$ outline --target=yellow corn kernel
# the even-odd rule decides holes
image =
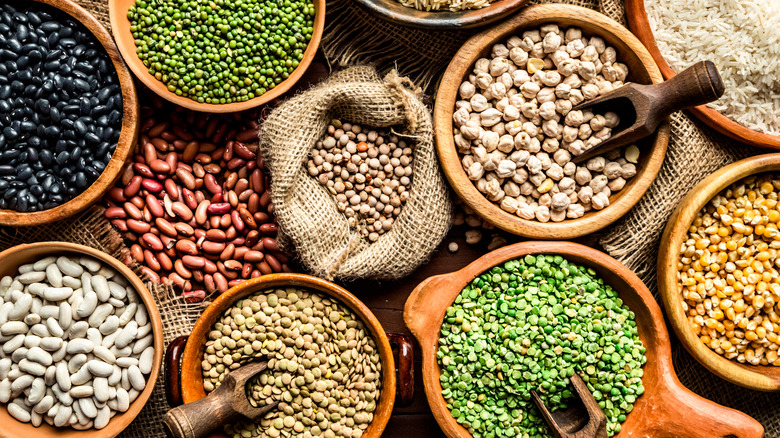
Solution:
[[[748,341],[753,341],[758,339],[758,336],[756,332],[754,331],[747,331],[745,334],[745,339],[750,340]]]
[[[760,326],[756,328],[755,332],[759,339],[764,339],[766,336],[767,332],[765,328],[761,326]]]

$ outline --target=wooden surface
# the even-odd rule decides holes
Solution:
[[[206,340],[213,324],[222,316],[223,312],[234,304],[237,300],[257,292],[271,288],[291,286],[312,289],[334,297],[352,310],[364,323],[376,342],[382,365],[382,391],[372,422],[363,434],[363,438],[377,438],[381,436],[390,417],[395,402],[396,388],[395,362],[388,339],[380,323],[366,306],[348,291],[333,283],[309,275],[284,273],[267,275],[246,281],[221,294],[204,312],[196,323],[191,332],[181,360],[181,391],[183,402],[188,403],[204,398],[206,394],[203,385],[201,365]],[[223,433],[214,433],[211,437],[222,437]]]
[[[448,10],[432,11],[423,11],[402,5],[398,0],[354,0],[376,17],[398,24],[419,29],[433,30],[462,29],[485,26],[503,18],[516,11],[530,0],[496,0],[487,7],[478,9],[454,12]]]
[[[152,370],[146,378],[146,386],[125,413],[119,413],[111,419],[107,426],[100,430],[92,429],[81,431],[70,428],[55,428],[44,422],[37,428],[31,424],[19,422],[12,417],[4,407],[0,409],[0,438],[16,438],[25,437],[48,438],[54,437],[63,438],[113,438],[125,429],[139,413],[151,395],[160,372],[164,347],[162,322],[154,299],[141,280],[125,265],[111,256],[89,247],[65,242],[41,242],[39,243],[19,245],[0,252],[0,276],[15,275],[20,265],[33,262],[45,257],[67,255],[89,256],[111,267],[127,279],[130,284],[136,289],[146,308],[151,323],[155,349]]]
[[[621,116],[620,124],[614,128],[610,138],[574,158],[573,162],[580,163],[620,147],[629,145],[652,134],[662,122],[666,121],[673,112],[716,100],[724,93],[724,84],[714,64],[709,61],[702,61],[693,65],[674,77],[662,83],[650,85],[630,83],[604,95],[576,106],[572,110],[594,109],[596,113],[614,111]]]
[[[700,120],[712,128],[738,141],[760,147],[774,149],[780,149],[780,136],[769,135],[757,132],[731,120],[717,111],[702,105],[691,109],[691,113]],[[647,48],[666,79],[673,77],[675,73],[663,57],[658,47],[648,20],[645,8],[644,0],[626,0],[625,4],[629,27],[636,36]]]
[[[440,371],[436,357],[439,332],[446,310],[463,288],[475,277],[496,264],[528,254],[560,254],[572,262],[593,268],[601,278],[615,289],[622,300],[635,313],[639,336],[647,350],[643,381],[645,392],[634,404],[634,409],[623,424],[619,437],[660,437],[683,436],[691,438],[733,437],[746,438],[763,436],[763,427],[752,418],[735,410],[718,405],[695,394],[683,387],[675,375],[671,359],[671,345],[661,310],[648,289],[635,274],[606,254],[586,246],[569,242],[524,242],[504,247],[485,255],[454,273],[434,276],[425,280],[413,291],[404,307],[404,321],[420,344],[422,356],[422,381],[434,416],[448,438],[471,438],[470,434],[452,418],[441,393]]]
[[[670,218],[661,240],[658,259],[658,287],[663,299],[669,322],[683,345],[694,358],[713,373],[733,383],[752,389],[766,391],[780,391],[780,367],[746,365],[727,359],[711,350],[694,334],[687,317],[682,308],[682,297],[679,290],[677,265],[680,258],[681,243],[687,238],[688,228],[697,214],[712,197],[735,182],[747,176],[763,172],[780,170],[780,154],[768,154],[745,159],[720,169],[699,183],[681,201]]]
[[[610,197],[610,206],[600,211],[592,211],[577,219],[570,219],[557,223],[525,220],[502,209],[479,192],[464,171],[453,138],[452,116],[457,98],[458,87],[468,75],[475,61],[489,53],[493,44],[504,41],[510,36],[519,34],[524,29],[537,27],[545,23],[554,22],[564,26],[578,26],[586,34],[598,34],[617,51],[617,59],[629,66],[629,81],[646,84],[662,82],[662,77],[649,53],[629,31],[600,13],[586,8],[556,4],[529,6],[498,25],[470,38],[451,61],[441,81],[436,97],[434,112],[434,123],[437,153],[448,181],[458,195],[472,208],[496,226],[515,234],[538,239],[570,239],[592,233],[613,223],[635,205],[656,177],[663,161],[669,141],[670,126],[667,122],[663,123],[654,137],[649,137],[639,143],[640,149],[647,152],[641,153],[636,175],[628,181],[623,189]]]
[[[139,128],[138,122],[140,109],[135,85],[132,76],[124,63],[110,34],[89,12],[69,0],[33,0],[57,8],[71,16],[87,28],[105,49],[114,66],[122,93],[122,123],[119,140],[111,159],[102,173],[85,191],[69,201],[54,208],[37,212],[20,213],[13,210],[0,210],[0,226],[33,226],[46,224],[67,218],[84,210],[99,200],[117,180],[137,141]]]
[[[261,95],[247,101],[224,104],[216,104],[200,103],[187,97],[179,96],[168,90],[167,85],[155,78],[149,70],[137,56],[135,42],[130,29],[130,22],[127,17],[127,13],[136,0],[108,0],[110,24],[120,52],[125,61],[138,79],[156,94],[173,103],[192,110],[211,113],[223,113],[243,111],[263,105],[282,95],[292,87],[302,77],[317,53],[325,26],[325,10],[326,0],[312,0],[316,11],[314,21],[312,37],[299,64],[287,78],[272,89]]]

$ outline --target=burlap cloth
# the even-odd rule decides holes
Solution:
[[[672,136],[666,158],[657,179],[639,203],[620,221],[606,231],[601,243],[608,252],[637,273],[657,296],[655,266],[659,239],[668,217],[681,198],[697,183],[714,170],[745,156],[759,154],[760,150],[732,142],[714,131],[694,123],[686,114],[679,113],[672,115]],[[389,24],[370,16],[349,0],[329,0],[326,32],[323,41],[323,49],[331,62],[339,64],[375,63],[383,74],[396,67],[401,74],[409,76],[424,88],[433,83],[465,39],[471,35],[471,31],[449,32],[420,32]],[[675,368],[682,383],[695,392],[718,403],[738,409],[754,417],[765,427],[766,437],[780,438],[780,413],[776,412],[780,402],[780,394],[758,393],[727,383],[705,370],[674,341],[673,354]],[[3,235],[2,244],[6,246],[18,241],[31,241],[50,238],[78,241],[118,254],[121,243],[96,218],[83,215],[79,219],[48,229],[30,230],[14,236]],[[151,287],[158,298],[166,330],[166,340],[187,332],[199,309],[184,306],[164,288]],[[159,416],[166,407],[164,397],[158,387],[148,407],[122,436],[141,438],[163,436]],[[621,23],[626,23],[623,0],[566,0],[561,2],[597,9]],[[91,11],[108,27],[107,0],[74,0]],[[532,3],[552,3],[548,0],[533,0]]]

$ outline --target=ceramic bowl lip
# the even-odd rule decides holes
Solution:
[[[90,257],[108,265],[122,276],[135,288],[147,311],[149,320],[152,325],[153,344],[155,351],[152,370],[147,377],[146,386],[132,403],[127,411],[123,413],[119,413],[111,419],[106,427],[100,430],[92,429],[81,431],[70,428],[55,428],[44,423],[40,428],[36,428],[30,424],[13,421],[28,429],[33,436],[49,436],[111,438],[115,437],[130,425],[148,401],[156,385],[161,369],[164,346],[162,321],[154,298],[143,282],[132,270],[115,258],[96,249],[86,246],[67,242],[49,241],[17,245],[0,252],[0,266],[7,268],[8,258],[18,255],[24,261],[38,259],[46,254],[53,255],[73,254]],[[5,427],[6,422],[0,422],[0,436],[8,436]],[[24,255],[28,253],[35,253],[41,250],[41,255]],[[3,405],[3,412],[7,413]]]
[[[200,103],[183,96],[179,96],[168,90],[165,84],[153,77],[135,53],[135,43],[130,33],[127,12],[134,2],[130,0],[108,0],[109,15],[112,31],[122,57],[128,65],[135,76],[154,93],[170,102],[185,108],[195,111],[211,113],[223,113],[238,112],[258,107],[268,103],[277,98],[292,88],[301,78],[311,64],[319,48],[325,26],[326,0],[312,0],[316,11],[314,20],[312,36],[299,64],[289,76],[272,89],[261,95],[244,102],[235,102],[227,104],[218,104]]]
[[[597,212],[588,212],[585,216],[556,223],[526,220],[504,211],[478,191],[463,169],[453,138],[452,116],[457,99],[458,87],[449,84],[460,84],[474,63],[465,64],[464,60],[488,51],[490,46],[523,29],[549,22],[565,22],[582,28],[585,33],[597,34],[607,39],[619,39],[621,44],[611,44],[622,51],[629,52],[643,67],[643,71],[634,74],[648,76],[653,83],[662,82],[663,78],[649,53],[629,31],[602,14],[583,7],[559,4],[541,4],[524,8],[521,12],[498,25],[470,38],[456,54],[444,73],[437,92],[434,110],[435,147],[444,172],[451,186],[461,199],[484,219],[507,232],[526,237],[537,239],[568,240],[592,233],[612,224],[625,214],[640,200],[657,176],[668,146],[670,127],[668,122],[661,123],[653,137],[644,140],[653,144],[651,151],[640,156],[636,175],[630,179],[622,190],[610,198],[611,204],[606,208]],[[490,39],[490,43],[477,46],[482,38]],[[574,19],[570,17],[576,14],[582,18]]]
[[[701,364],[711,372],[732,383],[751,389],[763,391],[780,391],[780,367],[742,364],[722,357],[702,343],[694,333],[682,309],[682,299],[677,281],[677,273],[676,264],[679,259],[683,236],[677,239],[674,235],[686,236],[686,231],[695,218],[696,213],[709,203],[712,198],[734,183],[748,176],[769,172],[780,173],[780,152],[747,158],[721,168],[710,175],[690,190],[677,206],[665,228],[657,261],[658,273],[658,286],[670,324],[686,350]],[[684,209],[685,206],[695,206],[696,208]]]
[[[735,140],[761,148],[780,149],[780,135],[773,135],[759,132],[730,119],[716,110],[704,105],[688,109],[693,115],[710,127]],[[665,79],[669,79],[675,76],[676,74],[659,50],[655,37],[651,29],[644,4],[644,0],[626,0],[626,9],[629,28],[635,33],[648,50],[659,67]]]
[[[100,44],[111,60],[116,73],[123,97],[122,120],[120,135],[114,152],[109,162],[98,178],[73,199],[53,208],[35,212],[18,212],[10,209],[0,210],[0,225],[9,226],[27,226],[42,225],[70,217],[84,210],[96,202],[114,185],[131,153],[139,134],[138,120],[140,111],[134,82],[126,65],[118,53],[117,47],[112,37],[101,23],[90,13],[70,0],[17,0],[23,2],[32,1],[48,5],[71,17],[82,24]]]
[[[493,1],[488,7],[454,12],[450,11],[436,11],[426,12],[404,6],[396,0],[356,0],[357,3],[366,9],[378,15],[385,20],[395,24],[423,30],[451,30],[481,27],[491,24],[513,13],[526,4],[530,0],[501,0]]]
[[[308,289],[328,296],[347,306],[359,316],[364,325],[368,328],[376,343],[380,354],[382,366],[382,389],[372,422],[364,432],[364,436],[379,437],[387,425],[395,402],[396,386],[396,376],[395,363],[389,341],[385,331],[371,310],[360,300],[344,288],[331,282],[310,275],[293,273],[278,273],[265,275],[244,281],[218,296],[206,309],[196,322],[186,343],[181,359],[181,387],[183,403],[188,403],[205,397],[200,370],[204,344],[200,342],[189,342],[198,338],[205,340],[212,326],[221,315],[237,301],[254,293],[274,288],[293,287]]]
[[[419,284],[411,296],[415,295],[425,282],[466,273],[463,280],[442,287],[461,290],[480,275],[508,261],[531,255],[559,255],[573,263],[593,268],[598,271],[607,271],[628,285],[628,290],[624,292],[605,280],[620,296],[635,295],[646,309],[641,316],[649,318],[648,327],[643,329],[638,325],[640,338],[645,346],[649,345],[648,340],[653,345],[656,362],[649,368],[650,361],[642,368],[646,371],[651,368],[655,374],[663,374],[663,368],[668,365],[671,370],[671,347],[662,312],[649,290],[639,278],[627,267],[604,252],[575,242],[533,241],[525,241],[497,249],[482,256],[459,270],[431,277]],[[440,381],[441,369],[436,358],[441,328],[447,309],[459,295],[455,294],[443,309],[438,309],[439,315],[426,315],[434,320],[438,328],[435,334],[422,333],[418,335],[413,328],[413,333],[423,348],[423,377],[426,382],[425,388],[427,401],[433,410],[442,407],[447,413],[446,401],[441,394],[442,390]],[[452,434],[445,430],[448,437],[473,437],[466,429],[450,416],[445,419],[447,425],[439,424],[444,428],[457,430],[458,434]],[[586,258],[588,262],[571,261],[571,257]],[[426,345],[429,335],[433,341],[433,347]],[[646,403],[651,402],[652,393],[646,395]],[[404,317],[406,322],[409,303],[404,310]],[[433,388],[429,391],[428,382]],[[638,313],[635,320],[641,318]],[[639,398],[637,404],[644,399]]]

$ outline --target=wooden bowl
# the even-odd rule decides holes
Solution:
[[[419,343],[422,351],[423,381],[428,402],[438,423],[449,438],[470,438],[468,431],[457,423],[447,408],[439,379],[440,370],[436,356],[441,327],[447,309],[467,284],[480,274],[503,262],[530,254],[552,254],[561,255],[571,262],[593,268],[601,278],[615,289],[620,297],[636,315],[639,336],[646,348],[647,363],[643,367],[645,393],[637,399],[633,410],[628,416],[618,437],[677,437],[700,438],[725,437],[762,437],[763,427],[752,418],[738,411],[718,405],[691,392],[679,382],[672,365],[670,341],[661,311],[648,289],[634,273],[611,257],[597,250],[578,244],[567,242],[522,242],[490,252],[459,271],[431,277],[419,284],[409,297],[404,310],[404,320]]]
[[[5,408],[0,409],[0,437],[75,438],[113,438],[123,431],[135,418],[147,402],[153,391],[160,371],[164,347],[162,322],[154,298],[141,281],[126,265],[109,255],[90,247],[62,242],[41,242],[39,243],[18,245],[0,253],[0,276],[15,275],[19,266],[48,256],[75,255],[92,257],[111,267],[124,277],[136,289],[146,308],[152,325],[155,351],[151,373],[148,375],[146,387],[125,413],[117,413],[104,428],[99,430],[93,429],[81,431],[70,428],[55,428],[44,422],[37,428],[29,423],[22,423],[11,417]]]
[[[780,172],[780,154],[775,153],[748,158],[722,168],[710,175],[694,187],[681,201],[670,217],[662,237],[658,255],[658,286],[670,324],[685,348],[698,362],[718,376],[735,384],[755,390],[768,391],[780,391],[780,367],[742,364],[719,355],[701,342],[694,332],[682,307],[682,298],[678,281],[678,265],[682,243],[686,238],[688,230],[696,215],[713,197],[732,184],[748,176],[765,172]]]
[[[374,413],[373,421],[364,432],[363,438],[377,438],[381,436],[389,419],[395,403],[396,389],[396,366],[388,336],[375,316],[364,304],[348,291],[337,285],[319,278],[303,274],[282,273],[266,275],[245,281],[223,293],[208,307],[196,322],[184,348],[183,353],[169,349],[166,359],[167,393],[171,404],[189,403],[206,397],[203,382],[201,364],[208,335],[214,323],[238,300],[258,292],[278,287],[292,286],[313,290],[336,299],[347,306],[361,319],[372,335],[379,350],[382,366],[382,387],[379,402]],[[402,390],[411,377],[401,374],[399,378]],[[411,342],[401,339],[403,349],[411,350]],[[217,431],[211,437],[225,437],[224,433]],[[176,381],[176,376],[180,376],[180,382]],[[399,369],[405,368],[402,362]]]
[[[313,27],[313,34],[299,64],[289,76],[272,89],[261,95],[247,101],[224,104],[216,104],[200,103],[187,97],[177,95],[169,90],[165,84],[154,77],[136,54],[136,47],[127,16],[129,10],[136,0],[110,0],[108,4],[110,22],[113,34],[122,56],[138,79],[157,95],[177,105],[196,111],[210,113],[223,113],[238,112],[254,108],[267,103],[280,96],[290,89],[303,75],[314,58],[318,49],[324,28],[326,0],[312,0],[316,11]]]
[[[721,133],[730,137],[735,140],[758,147],[776,149],[780,149],[780,136],[761,133],[736,122],[717,111],[704,105],[688,109],[694,116],[707,125]],[[669,79],[676,74],[663,57],[656,43],[646,12],[644,0],[626,0],[626,12],[630,29],[649,51],[661,71],[664,78]]]
[[[602,210],[589,212],[577,219],[568,219],[562,222],[542,222],[526,220],[503,210],[478,191],[463,169],[453,138],[453,115],[459,86],[468,75],[477,59],[489,55],[492,46],[529,28],[537,27],[545,23],[557,23],[562,26],[577,26],[587,34],[599,35],[617,51],[619,60],[627,65],[630,71],[629,80],[638,83],[662,83],[661,74],[646,49],[629,31],[600,13],[581,7],[557,4],[529,6],[500,24],[469,39],[458,52],[448,66],[437,92],[434,114],[434,125],[436,137],[436,147],[443,170],[455,192],[474,210],[483,218],[497,227],[514,234],[537,239],[570,239],[592,233],[609,225],[622,216],[638,202],[658,174],[669,142],[670,126],[667,121],[660,125],[655,135],[637,142],[642,151],[635,176],[629,180],[623,189],[610,197],[610,205]]]
[[[139,105],[134,82],[130,73],[118,52],[113,39],[104,26],[97,21],[93,15],[70,0],[30,0],[49,5],[69,15],[86,27],[96,38],[110,57],[117,74],[122,93],[123,106],[120,136],[115,150],[108,164],[99,177],[79,195],[67,202],[51,209],[35,212],[20,212],[0,209],[0,226],[32,226],[41,225],[64,219],[79,213],[99,200],[116,182],[137,141],[139,130]]]
[[[372,14],[393,23],[420,29],[433,30],[443,30],[462,29],[486,26],[513,13],[526,4],[530,0],[499,0],[495,1],[485,8],[453,12],[448,10],[438,11],[424,11],[402,5],[398,0],[355,0]]]

